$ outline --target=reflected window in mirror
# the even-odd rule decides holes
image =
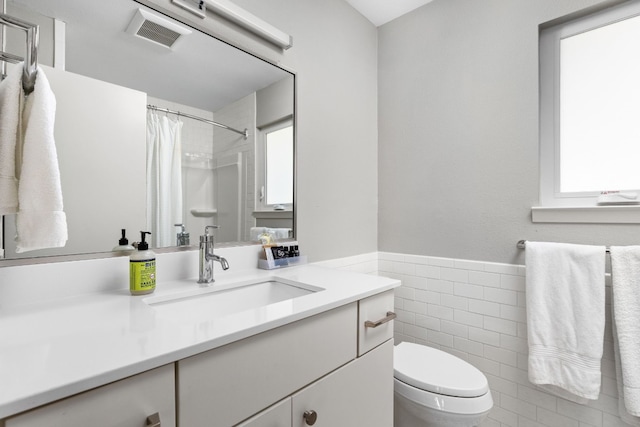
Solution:
[[[293,204],[293,181],[294,145],[292,120],[287,120],[276,124],[260,129],[258,141],[257,155],[257,169],[263,172],[259,174],[257,187],[259,196],[258,202],[261,208],[267,210],[290,210]]]

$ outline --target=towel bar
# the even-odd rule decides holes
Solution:
[[[522,249],[526,249],[526,240],[519,240],[517,243],[517,248]],[[607,245],[606,249],[606,253],[610,253],[610,249]]]

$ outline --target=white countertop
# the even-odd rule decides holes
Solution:
[[[111,382],[191,356],[267,330],[284,325],[399,286],[398,280],[307,265],[270,271],[249,269],[217,278],[213,287],[224,287],[237,282],[272,277],[278,277],[325,289],[308,295],[258,308],[221,316],[206,316],[160,310],[148,304],[150,298],[157,299],[177,293],[199,289],[196,279],[159,282],[155,293],[147,296],[131,296],[126,289],[110,290],[43,301],[34,304],[0,309],[0,419]]]

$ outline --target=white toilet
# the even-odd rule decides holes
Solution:
[[[479,425],[494,405],[486,377],[477,368],[454,356],[439,350],[421,345],[403,342],[394,347],[394,427],[450,427],[474,427]]]

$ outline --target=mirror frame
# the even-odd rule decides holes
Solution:
[[[293,157],[294,161],[293,170],[293,237],[288,239],[282,239],[281,242],[297,242],[298,230],[298,199],[297,195],[298,181],[298,76],[297,72],[284,66],[277,61],[253,51],[248,45],[253,43],[243,43],[238,40],[245,32],[235,24],[231,24],[233,35],[217,33],[213,28],[208,28],[203,25],[199,25],[189,17],[181,15],[182,9],[173,11],[164,8],[150,0],[130,0],[136,3],[141,4],[208,36],[257,59],[263,61],[288,73],[293,77]],[[8,259],[0,258],[0,268],[53,263],[124,257],[129,255],[109,251],[99,252],[42,256]],[[155,253],[160,254],[199,250],[198,244],[192,244],[188,246],[172,246],[152,249]],[[215,243],[217,248],[228,248],[260,245],[260,242],[248,241]],[[2,227],[6,218],[2,215]],[[257,40],[254,36],[249,35],[250,39]],[[262,46],[263,42],[259,42],[258,47]],[[279,49],[280,54],[284,51]]]

